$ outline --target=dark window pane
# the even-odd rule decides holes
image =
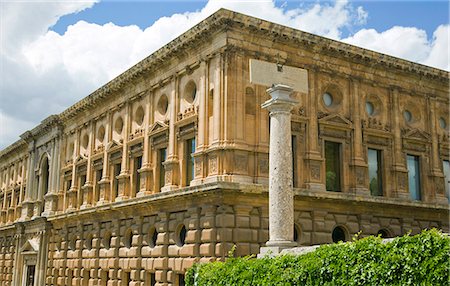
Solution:
[[[166,160],[166,148],[162,148],[164,149],[160,149],[159,154],[159,189],[161,189],[165,184],[165,168],[163,164]]]
[[[448,197],[449,203],[450,201],[450,161],[444,160],[443,163],[443,167],[445,179],[445,187],[446,193]]]
[[[341,192],[341,170],[340,165],[341,167],[340,148],[341,143],[329,142],[326,141],[325,144],[326,171],[326,187],[327,191]]]
[[[371,194],[371,195],[376,196],[383,196],[382,181],[381,156],[381,151],[379,150],[369,149],[368,152],[368,160],[369,182],[369,186]]]
[[[420,173],[419,156],[407,155],[407,159],[408,175],[409,190],[410,196],[412,200],[421,200],[420,178]]]
[[[193,155],[195,152],[195,138],[193,138],[188,140],[187,139],[186,158],[186,185],[189,186],[191,181],[194,179],[194,159]]]
[[[342,241],[346,241],[346,236],[345,231],[341,226],[340,228],[339,226],[334,228],[332,234],[332,238],[333,242],[338,243],[336,242]]]
[[[134,170],[135,176],[135,194],[137,194],[140,190],[140,176],[139,169],[141,169],[142,165],[142,156],[140,156],[135,158]]]
[[[117,176],[119,176],[121,169],[121,164],[119,163],[114,165],[114,176],[113,180],[114,184],[114,191],[112,200],[118,196],[118,194],[119,184]]]
[[[291,144],[292,148],[292,156],[293,160],[292,164],[293,180],[293,187],[297,187],[298,186],[297,179],[297,151],[296,147],[297,141],[296,136],[292,136],[292,140]]]

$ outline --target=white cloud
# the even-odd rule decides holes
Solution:
[[[23,120],[19,118],[8,116],[4,112],[0,112],[0,145],[5,147],[14,142],[8,140],[12,137],[16,137],[14,141],[18,139],[17,136],[17,129],[25,131],[31,129],[35,126],[35,122]]]
[[[431,50],[426,59],[421,63],[450,71],[449,47],[450,33],[450,25],[440,25],[433,34],[433,39],[431,45]]]
[[[368,14],[362,7],[355,8],[347,1],[337,1],[333,4],[320,3],[289,10],[275,6],[274,1],[235,1],[211,0],[199,11],[183,13],[161,18],[152,25],[143,30],[136,26],[118,26],[112,23],[101,25],[81,21],[68,27],[63,36],[48,30],[61,16],[77,12],[93,6],[94,1],[78,1],[68,0],[64,2],[53,2],[1,3],[2,17],[1,29],[2,37],[1,62],[3,69],[0,86],[1,102],[0,114],[11,127],[6,131],[1,131],[0,149],[16,140],[25,129],[37,124],[48,115],[60,112],[131,66],[222,7],[331,38],[340,39],[343,29],[353,29],[367,20]],[[449,29],[448,25],[437,29],[431,42],[427,40],[427,36],[424,31],[414,28],[396,27],[380,33],[374,30],[362,30],[344,40],[350,43],[408,59],[448,69],[448,59],[443,56],[448,50],[448,37]]]

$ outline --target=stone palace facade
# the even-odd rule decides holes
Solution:
[[[254,59],[307,70],[308,91],[292,93],[297,103],[291,115],[293,180],[295,204],[293,240],[299,245],[310,245],[350,239],[353,234],[395,236],[434,227],[449,231],[449,73],[444,71],[399,59],[226,10],[220,10],[88,96],[59,114],[50,116],[0,153],[0,285],[40,286],[45,285],[184,285],[184,271],[196,262],[223,260],[235,244],[235,255],[257,254],[268,238],[269,113],[260,106],[269,99],[266,86],[251,83],[249,79],[249,60]]]

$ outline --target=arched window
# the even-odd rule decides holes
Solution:
[[[187,231],[185,225],[182,224],[177,227],[176,236],[176,242],[177,246],[182,246],[186,243],[185,242]]]
[[[334,228],[332,234],[332,238],[333,242],[338,243],[336,242],[342,241],[346,241],[347,239],[347,235],[346,231],[343,227],[339,226],[338,226]]]

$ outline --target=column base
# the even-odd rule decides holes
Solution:
[[[270,257],[280,255],[282,251],[286,249],[290,249],[298,246],[296,242],[288,241],[279,241],[275,242],[267,242],[265,247],[260,247],[260,252],[257,256],[258,258],[265,257]]]
[[[312,191],[322,192],[326,192],[326,186],[324,184],[320,183],[305,183],[305,188]]]
[[[142,197],[147,196],[152,194],[152,192],[148,191],[139,191],[136,195],[136,197]]]
[[[358,196],[365,196],[363,197],[371,196],[370,191],[368,188],[358,187],[354,187],[356,188],[352,188],[351,187],[350,192]]]
[[[122,195],[117,197],[116,197],[114,201],[117,202],[123,201],[128,199],[128,196]]]
[[[168,185],[170,186],[165,186],[161,188],[161,192],[166,192],[171,191],[179,188],[178,187],[177,185]]]

